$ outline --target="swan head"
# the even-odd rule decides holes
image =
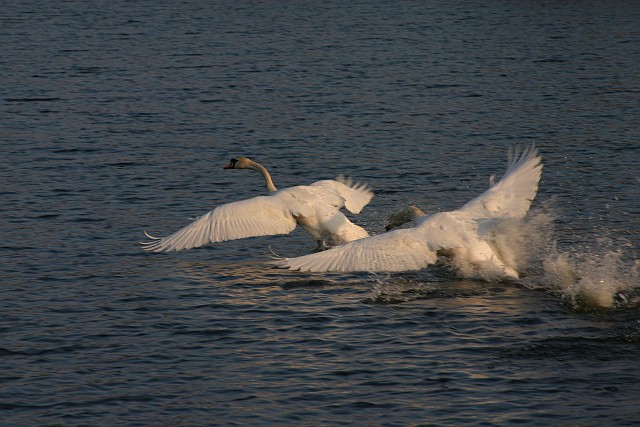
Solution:
[[[230,159],[230,163],[227,165],[222,168],[224,169],[245,169],[252,168],[254,162],[249,159],[245,157],[237,157],[239,158],[234,158]]]
[[[385,230],[388,231],[392,229],[400,226],[408,222],[414,221],[416,218],[421,217],[426,215],[421,209],[414,205],[409,206],[401,211],[391,215],[388,220]]]
[[[246,157],[239,157],[230,159],[230,163],[222,168],[225,169],[250,169],[254,170],[258,172],[262,175],[265,180],[266,185],[269,193],[273,193],[277,191],[277,190],[269,173],[263,166],[256,162]]]

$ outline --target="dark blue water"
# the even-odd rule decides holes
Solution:
[[[0,143],[3,151],[0,172],[0,424],[8,426],[347,425],[380,426],[503,425],[637,425],[640,421],[640,281],[638,248],[640,243],[640,3],[632,1],[460,1],[343,2],[197,1],[117,1],[3,2],[0,17]],[[244,155],[264,163],[280,188],[347,174],[372,185],[377,195],[354,222],[380,234],[388,215],[411,202],[430,212],[455,209],[487,188],[489,175],[502,173],[509,145],[537,143],[546,165],[532,213],[523,279],[518,283],[492,283],[462,278],[446,266],[402,274],[300,274],[269,267],[271,251],[291,257],[311,252],[316,245],[300,230],[291,235],[240,240],[179,253],[157,254],[139,250],[144,230],[164,236],[219,204],[264,194],[263,182],[254,172],[222,170],[230,157]]]

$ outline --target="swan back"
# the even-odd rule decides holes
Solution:
[[[310,235],[324,247],[337,245],[369,236],[368,232],[361,227],[353,223],[339,210],[344,207],[357,214],[371,199],[374,194],[365,185],[357,184],[350,186],[344,183],[332,180],[322,180],[307,186],[296,186],[279,191],[276,196],[286,198],[291,212],[295,217],[298,224],[304,228]]]

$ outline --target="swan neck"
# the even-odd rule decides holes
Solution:
[[[274,184],[272,179],[267,169],[260,164],[256,162],[252,162],[251,167],[254,171],[255,170],[260,173],[263,177],[269,193],[272,193],[277,191],[277,189]]]

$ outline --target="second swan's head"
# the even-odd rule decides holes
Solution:
[[[426,215],[421,209],[414,205],[409,206],[401,211],[391,215],[388,220],[385,230],[388,231],[393,228],[398,227],[406,223],[414,220],[419,217],[425,216]]]
[[[243,169],[250,168],[251,166],[254,162],[251,160],[245,157],[237,157],[239,158],[234,158],[230,159],[230,163],[227,165],[222,168],[224,169]]]

